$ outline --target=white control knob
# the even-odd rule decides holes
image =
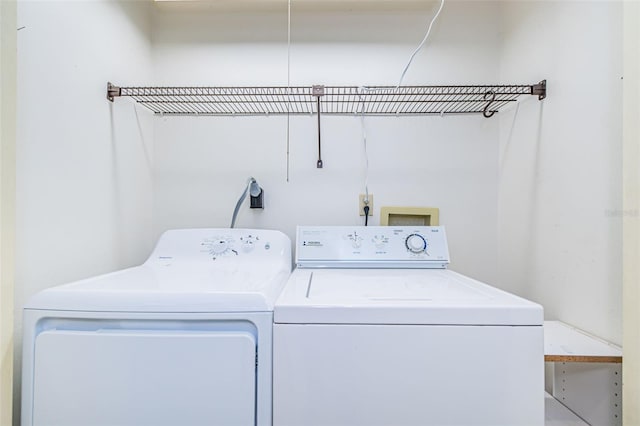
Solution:
[[[345,237],[352,242],[351,243],[351,244],[354,249],[357,249],[361,247],[362,243],[362,237],[356,233],[355,232],[352,234],[350,234]]]
[[[249,236],[241,238],[242,243],[242,247],[245,252],[249,252],[253,250],[258,238],[250,235]]]
[[[419,253],[423,252],[426,248],[427,244],[425,239],[422,235],[416,234],[411,234],[406,238],[405,243],[408,250],[413,253]]]
[[[375,235],[372,240],[374,244],[377,249],[383,249],[386,242],[385,237],[382,235]]]
[[[223,253],[227,250],[229,245],[228,241],[221,239],[214,241],[210,244],[210,249],[212,254],[219,254]]]

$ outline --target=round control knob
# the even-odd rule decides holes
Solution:
[[[384,246],[386,242],[385,237],[382,235],[375,235],[372,240],[374,244],[377,249],[382,249]]]
[[[221,239],[213,241],[210,245],[210,249],[212,254],[219,254],[223,253],[227,250],[229,245],[228,241]]]
[[[362,237],[355,232],[353,233],[346,236],[346,237],[351,243],[351,244],[354,249],[358,249],[361,247],[362,243]]]
[[[242,242],[242,247],[245,252],[249,252],[254,249],[254,247],[257,241],[257,237],[248,236],[243,238],[241,238]]]
[[[408,250],[413,253],[418,253],[423,252],[426,248],[427,244],[425,239],[422,235],[416,234],[411,234],[406,238],[405,243]]]

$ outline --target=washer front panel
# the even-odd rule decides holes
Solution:
[[[497,326],[445,326],[326,324],[274,324],[274,426],[412,426],[427,425],[450,426],[544,426],[544,393],[543,326],[523,327]]]

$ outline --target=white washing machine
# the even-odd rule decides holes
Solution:
[[[541,306],[446,269],[449,259],[445,230],[441,227],[298,227],[296,267],[276,303],[274,314],[274,426],[409,426],[442,425],[531,426],[544,424],[543,310]]]
[[[272,425],[272,323],[273,305],[291,271],[291,243],[287,236],[276,231],[229,229],[170,230],[162,235],[149,259],[141,266],[45,290],[32,298],[24,308],[22,426],[191,426]]]

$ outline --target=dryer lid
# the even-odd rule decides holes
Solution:
[[[245,270],[218,270],[214,269],[189,271],[179,268],[161,271],[149,265],[144,265],[44,290],[30,299],[24,309],[75,311],[124,312],[174,312],[178,313],[207,312],[253,312],[270,311],[289,274],[288,270],[256,266],[253,272]]]
[[[397,324],[462,325],[541,325],[543,321],[542,306],[448,270],[345,269],[311,270],[297,269],[292,275],[276,304],[273,318],[276,323],[313,324]]]
[[[115,312],[247,312],[271,311],[275,301],[291,271],[291,246],[289,238],[279,231],[247,229],[212,229],[187,229],[166,231],[160,238],[149,258],[143,265],[103,275],[48,289],[34,296],[24,308],[28,309]]]

